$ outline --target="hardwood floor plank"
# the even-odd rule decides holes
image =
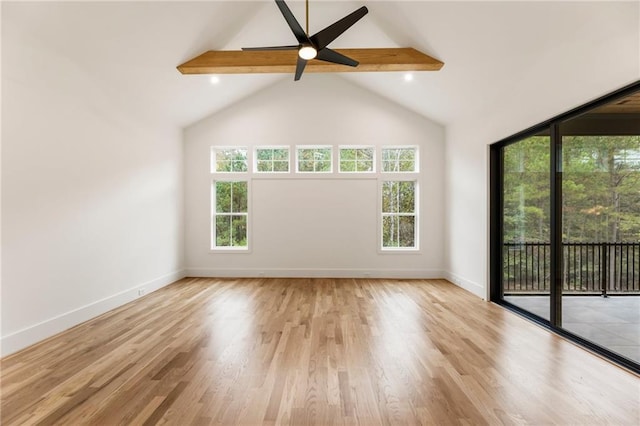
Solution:
[[[1,424],[6,425],[58,424],[65,425],[165,424],[174,425],[246,424],[281,425],[332,424],[341,425],[526,424],[640,424],[640,378],[605,361],[495,305],[487,303],[442,280],[302,279],[228,279],[188,278],[171,285],[1,360]]]

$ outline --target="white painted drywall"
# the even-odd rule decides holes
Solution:
[[[640,4],[636,2],[604,2],[574,3],[561,2],[557,4],[545,3],[538,9],[527,9],[530,14],[535,11],[538,26],[558,33],[557,42],[553,48],[540,53],[536,60],[531,62],[528,72],[513,74],[509,79],[502,81],[499,89],[504,93],[499,99],[487,100],[487,110],[481,115],[461,119],[447,127],[446,154],[446,269],[450,280],[484,298],[488,298],[488,244],[489,238],[488,215],[488,145],[553,117],[640,79]]]
[[[129,107],[125,101],[131,94],[107,89],[86,70],[47,46],[47,40],[30,39],[16,31],[3,31],[2,52],[2,353],[7,354],[138,297],[138,288],[152,291],[181,277],[183,246],[182,223],[182,135],[179,129],[166,126]]]
[[[185,134],[185,251],[187,271],[190,275],[205,276],[305,276],[410,277],[441,277],[443,272],[443,194],[444,131],[443,127],[354,85],[335,75],[306,74],[299,83],[287,79],[260,92],[249,98],[186,129]],[[420,182],[420,253],[379,254],[377,240],[378,181],[374,178],[357,179],[335,173],[329,178],[314,178],[293,173],[280,179],[254,178],[251,184],[251,251],[247,253],[218,253],[210,251],[210,189],[211,181],[209,152],[212,146],[317,145],[419,145],[422,175]],[[406,84],[399,78],[398,84]]]

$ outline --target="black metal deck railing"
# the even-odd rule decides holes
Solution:
[[[611,294],[640,293],[640,242],[618,243],[563,243],[563,294]],[[539,294],[550,293],[550,242],[510,242],[503,245],[503,288],[505,294]]]

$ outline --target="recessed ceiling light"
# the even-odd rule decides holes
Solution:
[[[216,85],[220,83],[220,79],[219,77],[214,75],[215,76],[211,76],[210,81],[212,85]]]
[[[413,75],[412,73],[406,73],[404,76],[404,81],[408,82],[413,81],[414,76]]]

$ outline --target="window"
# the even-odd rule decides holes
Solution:
[[[243,147],[239,148],[235,147],[225,148],[214,147],[212,150],[212,172],[248,172],[247,155],[247,149]]]
[[[284,173],[289,172],[289,147],[260,147],[256,149],[256,164],[255,171],[261,173]]]
[[[306,147],[297,149],[297,172],[328,173],[332,172],[332,148],[329,146],[324,146],[322,147]]]
[[[339,162],[340,172],[374,172],[374,155],[375,151],[374,147],[341,147],[339,151],[340,157]]]
[[[413,249],[417,248],[416,230],[417,226],[416,201],[416,193],[417,181],[382,181],[382,249]]]
[[[247,249],[248,245],[248,181],[215,181],[213,186],[214,203],[212,248],[243,249]]]
[[[382,149],[382,172],[418,172],[417,163],[417,149],[414,147],[390,147]]]

